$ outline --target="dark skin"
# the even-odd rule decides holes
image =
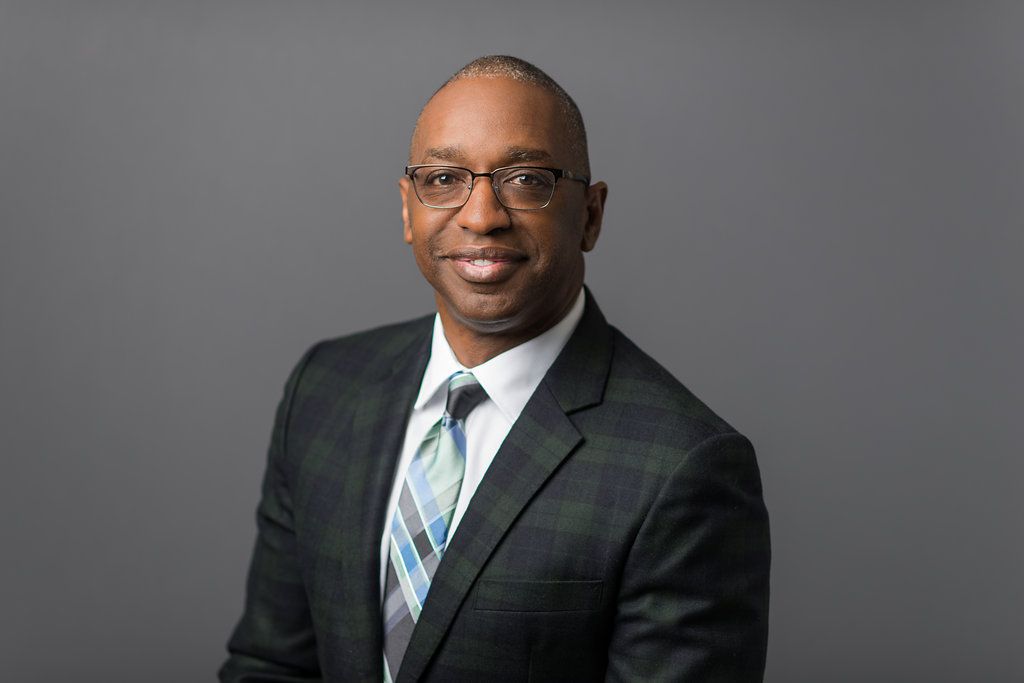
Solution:
[[[411,245],[419,268],[432,287],[446,337],[459,362],[470,369],[540,334],[561,320],[575,302],[584,278],[584,253],[594,248],[600,231],[607,186],[602,181],[586,187],[578,181],[559,180],[549,206],[535,210],[508,210],[499,203],[487,178],[477,178],[468,202],[459,209],[432,209],[419,202],[409,178],[399,179],[405,242]],[[420,115],[409,154],[411,164],[451,164],[482,172],[513,165],[535,165],[581,172],[581,160],[573,155],[556,96],[538,86],[501,77],[478,77],[455,80],[433,96]]]

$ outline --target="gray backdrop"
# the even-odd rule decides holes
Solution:
[[[475,55],[508,52],[533,60],[563,84],[580,104],[590,131],[594,175],[611,186],[603,237],[588,261],[588,280],[607,316],[757,444],[775,551],[768,681],[1024,681],[1024,510],[1021,426],[1024,313],[1024,4],[1012,2],[717,2],[609,4],[594,2],[422,2],[406,7],[334,2],[4,2],[0,3],[0,513],[0,676],[11,681],[211,681],[241,606],[258,490],[273,414],[288,369],[313,341],[425,313],[433,300],[402,240],[397,185],[417,108],[446,76]]]

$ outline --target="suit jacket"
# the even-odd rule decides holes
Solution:
[[[605,320],[588,291],[583,318],[512,428],[485,475],[441,560],[396,681],[760,681],[763,673],[767,636],[769,555],[768,523],[753,446]],[[248,578],[245,611],[228,645],[230,656],[220,672],[222,682],[381,681],[383,675],[379,548],[387,501],[407,422],[428,358],[433,315],[318,344],[305,354],[288,380],[276,417],[257,517],[258,536]]]

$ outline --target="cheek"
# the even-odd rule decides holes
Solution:
[[[410,215],[409,228],[409,240],[417,266],[426,277],[433,278],[440,270],[440,263],[435,256],[442,250],[440,244],[441,226],[433,223],[429,220],[429,216],[418,215],[413,211]]]
[[[409,217],[408,225],[406,229],[406,240],[412,247],[417,259],[421,258],[421,253],[429,251],[432,240],[433,233],[430,228],[430,223],[424,216],[420,215],[415,211],[411,211]]]
[[[422,272],[427,273],[436,268],[435,261],[431,256],[432,251],[429,241],[422,235],[414,236],[413,247],[413,252],[416,263]]]
[[[554,224],[547,226],[543,231],[536,233],[536,243],[543,262],[563,268],[572,263],[583,253],[580,247],[582,236],[581,230],[569,216],[560,216],[561,220]]]

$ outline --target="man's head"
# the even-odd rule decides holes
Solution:
[[[585,133],[579,111],[564,90],[537,68],[513,57],[483,57],[462,68],[434,94],[421,111],[411,142],[409,165],[425,164],[464,168],[479,174],[506,167],[543,167],[568,172],[562,177],[528,173],[503,174],[500,202],[489,177],[477,177],[468,198],[454,187],[465,172],[423,169],[400,179],[405,240],[412,245],[418,265],[433,289],[449,340],[460,334],[504,340],[509,347],[535,336],[559,320],[572,304],[584,279],[583,253],[592,249],[598,237],[607,189],[604,183],[588,184],[572,179],[589,176]],[[529,204],[515,199],[527,191],[545,193],[544,182],[555,177],[549,201],[543,208],[506,208]],[[438,189],[455,195],[457,202],[426,200],[429,204],[445,206],[465,202],[452,208],[430,208],[419,198]]]
[[[581,113],[575,102],[563,88],[546,73],[534,65],[520,58],[504,55],[491,55],[478,58],[461,68],[435,91],[434,96],[449,85],[459,80],[474,78],[504,78],[523,83],[533,84],[545,90],[557,100],[559,118],[564,126],[564,140],[568,143],[575,170],[589,178],[591,174],[590,169],[586,131]],[[409,164],[413,164],[412,153],[417,141],[420,120],[418,119],[413,133]]]

